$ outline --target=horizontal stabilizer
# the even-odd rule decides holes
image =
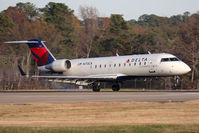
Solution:
[[[21,43],[22,44],[26,44],[30,43],[33,44],[34,43],[38,43],[38,41],[9,41],[4,43],[8,43],[19,44]],[[44,42],[46,41],[41,41]]]

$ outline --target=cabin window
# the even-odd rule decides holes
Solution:
[[[104,68],[106,68],[106,64],[105,63]]]
[[[141,62],[138,64],[141,65]]]
[[[131,63],[129,63],[129,66],[131,66]]]
[[[119,68],[121,65],[122,64],[119,64]]]
[[[116,67],[116,64],[114,64],[114,67]]]
[[[136,63],[138,59],[136,57],[135,61]]]
[[[101,69],[101,64],[99,66]]]
[[[95,68],[97,68],[97,65],[95,65]]]
[[[144,65],[146,65],[146,62],[144,62]]]
[[[124,66],[126,66],[126,63],[124,63]]]
[[[136,63],[134,63],[134,66],[136,66]]]
[[[111,67],[111,64],[109,64],[109,67]]]

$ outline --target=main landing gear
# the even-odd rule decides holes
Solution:
[[[93,82],[92,87],[93,92],[100,92],[101,86],[100,88],[100,83],[94,83]],[[112,89],[115,93],[116,92],[120,90],[120,85],[117,83],[116,83],[112,85]]]
[[[112,86],[112,90],[115,92],[119,91],[120,89],[120,85],[118,84],[113,84]]]
[[[100,83],[95,83],[92,85],[93,91],[94,92],[100,92],[101,86],[100,88]]]

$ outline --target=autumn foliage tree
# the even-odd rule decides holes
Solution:
[[[14,7],[10,7],[0,13],[0,89],[42,88],[44,86],[47,88],[52,88],[51,83],[21,77],[17,69],[17,65],[20,64],[27,73],[38,73],[36,70],[36,66],[29,50],[25,45],[11,45],[5,44],[2,42],[13,40],[26,40],[34,38],[39,38],[42,40],[47,41],[47,46],[56,58],[67,58],[88,57],[111,56],[118,54],[121,55],[147,53],[149,51],[153,53],[159,53],[163,52],[170,53],[175,55],[187,63],[192,68],[192,72],[181,77],[183,82],[181,88],[198,88],[199,72],[199,14],[190,14],[188,11],[183,14],[167,17],[162,17],[155,15],[151,15],[145,14],[140,16],[138,20],[132,20],[128,21],[124,20],[123,16],[119,14],[113,14],[109,17],[100,17],[98,10],[94,7],[84,6],[80,7],[79,12],[80,19],[75,15],[73,10],[63,3],[50,2],[44,7],[39,9],[33,4],[29,2],[25,3],[20,2]],[[164,80],[169,82],[166,88],[171,88],[172,79],[163,78],[160,81],[162,85]]]

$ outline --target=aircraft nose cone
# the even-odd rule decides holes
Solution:
[[[184,69],[185,73],[187,73],[191,71],[191,68],[186,64],[185,63],[185,68]]]
[[[178,75],[182,75],[187,73],[191,71],[191,69],[186,63],[182,62],[179,64],[175,66],[177,67],[173,67],[176,69],[173,69],[173,73],[177,74]]]

